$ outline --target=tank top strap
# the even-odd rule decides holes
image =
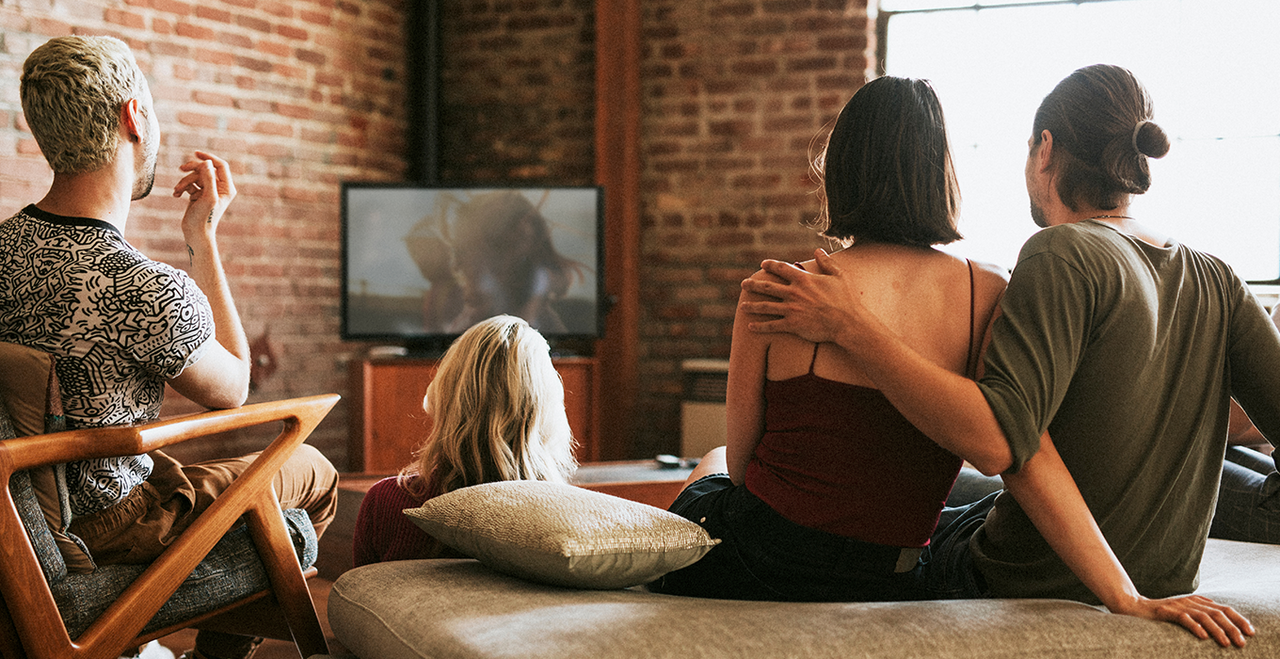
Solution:
[[[820,344],[814,343],[813,352],[811,358],[811,362],[809,366],[808,374],[813,376],[815,367],[818,350]],[[793,265],[802,270],[806,270],[800,261],[794,261]]]
[[[966,258],[969,275],[970,301],[969,334],[969,347],[968,354],[966,358],[966,375],[971,378],[976,375],[977,357],[975,350],[975,341],[976,331],[974,326],[976,311],[976,290],[974,268],[972,260]]]

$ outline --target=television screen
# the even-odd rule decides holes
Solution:
[[[343,256],[342,339],[391,341],[415,350],[439,351],[474,323],[499,314],[519,315],[541,332],[553,346],[600,337],[603,325],[602,189],[594,186],[556,187],[450,187],[345,182],[342,186]]]

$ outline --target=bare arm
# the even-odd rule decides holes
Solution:
[[[764,427],[764,403],[763,392],[766,375],[768,345],[767,336],[751,332],[747,325],[754,317],[743,310],[741,302],[760,297],[743,290],[734,323],[726,397],[727,430],[726,457],[731,481],[740,485],[744,482],[747,466],[762,436]],[[756,277],[768,276],[757,272]]]
[[[934,364],[910,348],[861,305],[855,303],[859,296],[829,256],[820,249],[816,255],[819,273],[810,273],[783,262],[765,261],[763,269],[787,282],[781,283],[754,278],[743,281],[743,289],[757,295],[739,306],[751,314],[775,317],[750,323],[748,328],[759,333],[782,332],[795,334],[809,341],[836,343],[852,356],[865,373],[908,420],[938,444],[967,460],[987,476],[1004,472],[1013,463],[1009,445],[984,396],[973,381]]]
[[[1212,637],[1222,646],[1243,646],[1255,630],[1248,620],[1230,607],[1197,595],[1152,600],[1142,596],[1111,549],[1047,433],[1041,439],[1041,448],[1018,472],[1002,475],[1005,485],[1049,544],[1074,573],[1112,612],[1150,619],[1177,623],[1202,639]]]
[[[234,199],[236,192],[227,163],[214,155],[197,151],[195,157],[180,167],[186,174],[175,187],[174,196],[189,195],[189,203],[182,221],[182,228],[190,259],[189,274],[208,298],[214,319],[216,344],[199,360],[169,383],[175,390],[198,404],[213,408],[237,407],[247,399],[250,368],[250,353],[247,339],[234,304],[220,258],[216,237],[217,226],[229,203]]]

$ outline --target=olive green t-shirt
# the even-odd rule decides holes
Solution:
[[[1175,243],[1158,248],[1095,221],[1043,229],[1025,244],[1011,279],[986,357],[985,373],[979,384],[1010,443],[1016,470],[1034,454],[1046,427],[1110,545],[1142,593],[1152,598],[1193,592],[1217,494],[1226,439],[1230,397],[1234,394],[1265,436],[1280,439],[1280,334],[1242,280],[1221,260]],[[1013,498],[1002,494],[981,529],[969,540],[974,562],[996,597],[1062,597],[1097,603],[1042,538]]]

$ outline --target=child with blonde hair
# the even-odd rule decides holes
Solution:
[[[457,555],[412,523],[401,511],[422,505],[428,499],[469,485],[506,480],[536,480],[566,482],[576,469],[572,437],[564,406],[563,385],[551,362],[549,346],[541,334],[520,318],[502,315],[484,320],[468,329],[448,348],[426,393],[423,405],[433,424],[411,463],[397,475],[381,480],[368,490],[357,517],[353,538],[354,566],[383,561],[441,557]]]

